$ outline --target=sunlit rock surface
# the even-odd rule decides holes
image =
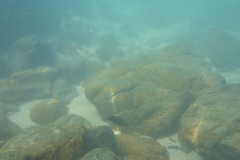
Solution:
[[[185,48],[181,45],[174,45],[156,54],[151,54],[143,56],[137,56],[118,61],[112,63],[111,67],[92,77],[90,79],[86,85],[85,92],[87,98],[94,104],[97,109],[99,114],[103,119],[107,120],[110,115],[116,115],[124,119],[129,123],[129,127],[121,127],[121,130],[127,133],[136,131],[142,134],[155,137],[166,134],[177,129],[177,124],[181,116],[187,108],[189,102],[185,102],[182,97],[188,92],[198,92],[205,89],[213,87],[216,85],[225,83],[225,79],[221,75],[212,72],[208,63],[201,59],[193,55]],[[190,101],[194,101],[195,97],[190,95]]]
[[[191,150],[195,150],[206,159],[213,160],[219,160],[230,159],[237,160],[240,155],[240,141],[239,137],[240,129],[240,102],[239,98],[240,92],[240,85],[229,84],[227,85],[220,85],[208,90],[195,100],[193,104],[188,108],[186,112],[182,117],[180,124],[179,132],[179,137],[182,147],[187,151]]]

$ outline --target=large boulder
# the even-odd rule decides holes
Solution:
[[[115,115],[125,120],[130,125],[127,127],[120,127],[123,132],[138,132],[145,135],[156,137],[170,132],[171,131],[176,130],[176,126],[181,116],[187,108],[189,104],[195,100],[195,94],[191,94],[188,92],[197,92],[215,86],[215,85],[225,83],[225,79],[221,75],[211,72],[211,66],[203,60],[193,55],[186,49],[180,45],[174,45],[156,54],[141,56],[137,56],[112,63],[109,68],[90,78],[85,88],[86,97],[94,104],[99,114],[104,120],[108,120],[109,116]]]
[[[240,132],[240,102],[239,98],[240,92],[240,85],[227,84],[229,85],[223,85],[217,86],[204,92],[201,96],[196,99],[192,105],[188,108],[186,112],[182,117],[180,123],[179,132],[179,139],[183,149],[184,147],[185,151],[195,150],[207,160],[223,160],[228,159],[235,160],[239,159],[240,155],[240,140],[239,136]]]
[[[9,78],[1,80],[0,81],[0,101],[5,103],[9,103],[19,101],[27,101],[42,98],[50,97],[52,93],[52,90],[53,84],[57,78],[58,72],[56,69],[46,66],[44,67],[39,67],[18,72],[12,74]]]
[[[117,141],[115,136],[113,132],[110,127],[106,126],[102,126],[92,127],[91,123],[89,121],[78,115],[72,114],[68,114],[57,119],[54,123],[55,124],[64,128],[67,130],[71,130],[72,131],[74,130],[81,131],[81,128],[87,128],[88,130],[88,135],[94,138],[90,139],[89,138],[88,145],[93,147],[90,149],[94,149],[96,147],[107,148],[114,152],[117,152]]]

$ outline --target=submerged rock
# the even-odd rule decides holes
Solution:
[[[106,148],[97,148],[95,149],[94,149],[89,152],[81,158],[78,160],[120,160],[122,159],[118,157],[115,153],[110,150]]]
[[[4,103],[10,103],[18,101],[27,101],[42,98],[50,97],[52,93],[52,88],[53,84],[55,81],[58,74],[58,72],[56,69],[46,66],[44,67],[40,67],[32,69],[28,69],[20,72],[13,73],[9,78],[2,80],[0,80],[0,101]]]
[[[33,36],[23,37],[14,43],[11,51],[8,55],[7,62],[9,66],[14,72],[18,72],[27,69],[41,66],[45,65],[49,65],[50,66],[54,61],[54,55],[52,51],[47,43],[41,40],[41,38],[35,35]]]
[[[106,69],[106,66],[105,66],[99,62],[98,61],[88,60],[87,59],[86,64],[87,73],[88,77],[89,77],[93,75],[98,73],[103,70]]]
[[[228,70],[235,69],[240,67],[239,60],[240,62],[240,39],[226,31],[224,31],[215,27],[209,27],[203,32],[202,41],[202,48],[204,55],[209,56],[206,58],[209,58],[214,67],[215,67],[220,70],[224,70],[222,71]]]
[[[70,55],[58,54],[56,56],[56,60],[54,64],[55,67],[58,68],[61,73],[61,77],[62,77],[68,81],[72,84],[77,85],[81,82],[86,79],[87,75],[86,67],[85,63],[85,59],[81,56],[74,54],[75,55],[68,54]]]
[[[80,131],[82,127],[84,127],[88,129],[92,129],[93,128],[90,122],[81,116],[74,114],[69,114],[62,116],[55,120],[53,123],[68,130],[76,130],[80,129]]]
[[[35,159],[34,157],[24,153],[13,151],[10,151],[6,152],[0,153],[0,159],[5,160],[18,160],[16,159],[25,160],[35,160]]]
[[[118,146],[121,154],[127,158],[129,160],[144,160],[148,159],[157,160],[168,160],[167,149],[159,144],[157,141],[150,137],[146,137],[137,135],[117,135]]]
[[[108,120],[110,116],[114,115],[126,121],[129,125],[128,127],[120,127],[120,130],[127,133],[132,132],[137,132],[146,135],[156,137],[164,135],[177,130],[178,123],[182,114],[184,113],[187,108],[195,99],[197,95],[197,92],[213,87],[216,85],[226,83],[224,78],[219,74],[211,72],[211,66],[202,59],[193,55],[185,48],[180,45],[173,45],[168,47],[156,54],[150,54],[142,56],[136,56],[113,62],[110,67],[96,75],[91,77],[85,87],[85,95],[95,106],[99,114],[104,120]],[[119,129],[119,127],[111,125],[115,128]]]
[[[62,79],[58,79],[54,84],[53,90],[52,93],[53,98],[57,99],[57,100],[66,105],[70,104],[73,99],[78,96],[79,96],[78,92],[76,91],[76,87],[72,86],[71,84],[66,81]]]
[[[205,59],[211,63],[215,68],[221,71],[225,71],[237,69],[240,67],[240,41],[239,37],[234,34],[234,33],[211,26],[202,31],[202,30],[193,31],[185,33],[178,37],[176,41],[183,41],[187,42],[187,45],[191,47],[195,54]]]
[[[81,157],[88,152],[89,149],[88,144],[88,140],[92,138],[87,134],[87,130],[83,127],[81,131],[72,130],[74,131],[64,129],[55,125],[51,124],[51,125],[39,126],[31,128],[27,133],[19,135],[15,137],[10,140],[1,148],[0,152],[3,153],[11,151],[18,152],[23,154],[27,154],[36,159],[43,160],[50,159],[67,160],[65,159],[74,160]]]
[[[123,51],[119,48],[120,44],[120,43],[117,39],[114,33],[109,33],[99,38],[99,48],[96,49],[96,52],[100,60],[105,61],[109,61],[113,59],[120,58],[118,57],[123,57],[125,55]]]
[[[63,104],[57,100],[53,99],[49,101],[45,101],[38,104],[33,107],[30,112],[30,117],[32,121],[38,124],[46,124],[50,123],[54,121],[58,118],[62,116],[67,114],[68,112],[68,108]]]
[[[107,153],[111,153],[111,155],[115,155],[112,152],[117,152],[117,141],[112,130],[108,126],[104,126],[92,127],[89,121],[78,115],[69,114],[71,115],[66,115],[59,118],[53,123],[46,125],[40,125],[27,128],[27,132],[16,136],[11,139],[1,148],[0,153],[0,157],[10,158],[19,156],[27,160],[32,158],[42,160],[50,159],[67,160],[74,160],[78,159],[82,157],[87,153],[93,150],[93,152],[89,153],[87,157],[93,154],[98,154],[99,152],[93,149],[99,148],[103,148],[98,150],[104,151],[108,150]],[[109,156],[108,154],[106,155],[104,156]],[[117,157],[116,155],[112,157]]]
[[[202,157],[206,159],[217,160],[221,160],[230,159],[235,160],[239,159],[240,155],[240,141],[239,137],[240,129],[240,102],[239,98],[240,92],[240,85],[232,85],[228,84],[226,85],[220,85],[206,91],[199,97],[190,106],[182,117],[178,133],[179,133],[179,139],[183,148],[187,151],[194,150],[198,152]]]
[[[107,126],[96,126],[98,127],[94,127],[91,131],[94,135],[101,148],[107,148],[116,153],[118,152],[117,141],[117,140],[111,128]]]

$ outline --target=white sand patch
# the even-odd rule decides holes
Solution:
[[[25,103],[19,106],[20,110],[20,112],[18,112],[11,116],[8,116],[9,119],[20,126],[20,127],[24,129],[30,127],[28,126],[32,126],[36,125],[35,123],[31,121],[30,116],[30,109],[31,109],[37,104],[42,103],[40,102],[47,100],[45,99],[46,100],[40,99],[42,100],[35,100],[28,102]]]
[[[227,82],[228,83],[232,83],[236,84],[240,83],[240,69],[236,69],[236,70],[228,72],[220,72],[220,74],[224,76]]]
[[[168,152],[169,160],[203,160],[196,152],[192,151],[187,154],[182,151],[181,148],[180,144],[178,140],[178,136],[179,135],[175,134],[174,135],[167,137],[162,138],[157,140],[160,144],[166,147]]]
[[[84,93],[84,88],[79,86],[77,86],[77,90],[79,94],[79,96],[73,99],[71,103],[67,106],[69,109],[69,114],[76,114],[81,116],[90,121],[90,122],[93,126],[108,125],[107,123],[102,120],[98,114],[96,109],[92,103],[90,102],[89,102]],[[25,103],[19,106],[20,110],[20,111],[16,113],[11,116],[8,116],[9,119],[20,126],[20,127],[24,129],[30,127],[28,126],[33,126],[37,124],[33,122],[32,122],[30,118],[30,109],[34,107],[35,105],[47,100],[49,99],[41,99],[39,100],[35,100],[28,102]]]
[[[84,88],[80,86],[76,86],[79,94],[79,96],[72,100],[72,101],[68,106],[69,110],[69,114],[76,114],[81,116],[88,120],[94,126],[108,125],[107,123],[102,120],[98,114],[96,109],[92,103],[87,99],[84,93]]]

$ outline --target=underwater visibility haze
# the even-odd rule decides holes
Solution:
[[[104,160],[183,160],[187,159],[202,160],[240,160],[240,154],[240,47],[240,0],[194,0],[120,0],[43,0],[39,1],[27,0],[0,0],[0,160],[20,159],[27,160],[47,160],[51,159],[66,160],[81,160],[98,158]]]

